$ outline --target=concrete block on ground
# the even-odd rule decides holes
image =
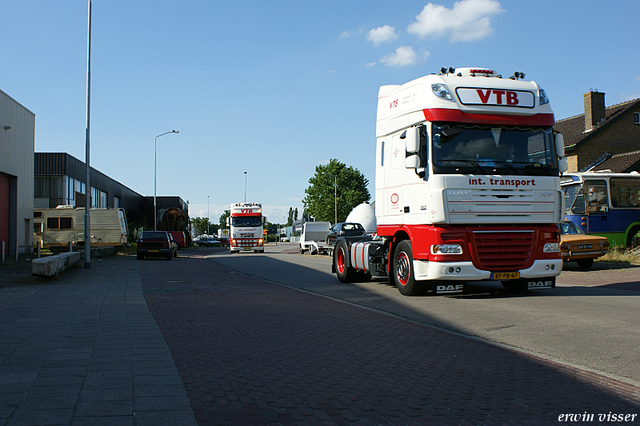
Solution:
[[[81,259],[81,254],[78,252],[66,252],[55,255],[32,260],[32,274],[35,275],[54,276],[76,265]]]

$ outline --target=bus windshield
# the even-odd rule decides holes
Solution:
[[[576,184],[565,186],[562,189],[564,193],[565,207],[565,215],[582,215],[586,214],[584,195],[581,183],[576,183]]]
[[[508,175],[559,175],[552,127],[495,126],[453,123],[432,123],[432,134],[433,169],[435,174],[454,173],[490,174],[497,173]]]
[[[257,227],[262,226],[262,221],[261,216],[233,216],[231,224],[235,227]]]

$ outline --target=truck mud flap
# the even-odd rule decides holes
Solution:
[[[546,289],[550,289],[555,288],[556,282],[556,277],[548,277],[550,278],[545,278],[526,280],[528,290]]]
[[[433,284],[433,289],[436,294],[452,294],[463,293],[465,290],[465,283],[442,283],[441,282]]]

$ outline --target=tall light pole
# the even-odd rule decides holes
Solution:
[[[247,173],[248,172],[244,171],[245,179],[245,186],[244,199],[245,204],[246,202],[247,186]]]
[[[210,221],[209,206],[209,197],[211,196],[207,196],[208,200],[208,224],[207,235],[211,234],[210,233],[210,224],[209,226]]]
[[[84,257],[85,258],[84,265],[84,269],[90,269],[91,249],[91,233],[90,220],[91,198],[91,190],[90,173],[91,169],[90,162],[90,121],[91,75],[91,26],[92,4],[90,0],[88,2],[88,22],[87,45],[87,73],[86,112],[86,157],[85,162],[86,169],[85,204],[84,229],[85,250]]]
[[[156,150],[157,142],[157,138],[168,134],[175,133],[179,133],[179,130],[171,130],[173,131],[166,132],[155,137],[154,142],[154,219],[153,217],[154,223],[154,231],[158,230],[157,229],[157,214],[156,193],[156,173],[157,155]]]

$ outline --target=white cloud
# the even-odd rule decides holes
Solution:
[[[387,66],[394,66],[399,67],[416,64],[420,59],[427,58],[431,54],[427,51],[423,52],[421,56],[415,52],[411,46],[401,46],[397,48],[395,52],[382,58],[380,62],[384,63]]]
[[[407,31],[417,36],[421,39],[427,36],[446,37],[452,42],[465,41],[470,41],[484,38],[493,32],[491,25],[490,18],[495,15],[504,11],[498,0],[462,0],[454,3],[451,9],[438,5],[428,3],[416,18],[416,22],[412,23],[407,27]]]
[[[384,26],[372,29],[367,33],[366,37],[368,41],[372,42],[376,46],[384,42],[392,41],[398,38],[398,36],[395,31],[395,28],[388,25],[384,25]]]
[[[347,39],[351,37],[352,33],[351,31],[343,31],[338,38],[339,39]]]
[[[375,60],[374,62],[370,62],[366,64],[365,63],[365,67],[370,68],[370,67],[374,67],[376,64]]]

